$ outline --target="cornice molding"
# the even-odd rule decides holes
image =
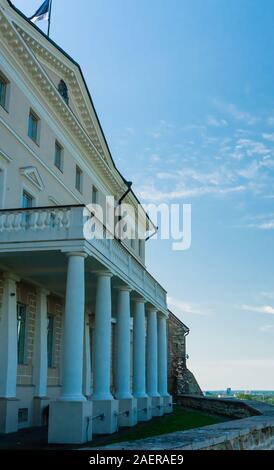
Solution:
[[[3,157],[8,163],[12,162],[12,158],[7,155],[3,150],[2,151],[0,147],[0,157]]]

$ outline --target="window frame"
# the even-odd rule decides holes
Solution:
[[[41,121],[39,117],[35,111],[31,108],[30,109],[28,119],[28,136],[31,140],[33,142],[37,145],[39,146],[40,136],[40,123]],[[30,131],[31,130],[30,123],[32,118],[36,123],[36,134],[35,139],[33,136]]]
[[[56,141],[55,139],[55,148],[54,163],[55,167],[62,173],[64,172],[64,148],[57,139]],[[57,163],[57,158],[56,160],[57,154],[57,148],[59,148],[60,152],[60,167]]]
[[[83,171],[78,164],[77,166],[76,164],[75,179],[75,187],[82,195],[83,191]],[[79,187],[78,184],[78,174],[79,176]]]

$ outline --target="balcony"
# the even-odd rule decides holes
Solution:
[[[84,250],[102,266],[110,270],[115,276],[119,277],[147,300],[163,311],[167,311],[166,300],[166,292],[158,282],[151,276],[143,265],[131,254],[123,243],[117,239],[113,239],[105,227],[101,227],[105,236],[101,238],[94,238],[86,237],[84,227],[86,223],[95,219],[94,215],[83,205],[71,206],[40,207],[27,209],[8,209],[0,210],[0,255],[10,253],[44,251],[59,251],[66,252],[72,250]],[[95,224],[101,223],[97,219]]]

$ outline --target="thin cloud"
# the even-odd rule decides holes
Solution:
[[[213,127],[226,127],[228,126],[228,122],[224,119],[220,119],[212,116],[209,116],[207,119],[207,125]]]
[[[224,196],[230,194],[237,193],[241,193],[247,190],[246,186],[242,185],[224,188],[209,186],[199,187],[190,189],[186,188],[172,191],[166,191],[158,190],[155,186],[151,185],[145,185],[147,186],[140,187],[138,191],[137,191],[141,199],[152,202],[168,202],[172,200],[185,199],[190,198],[194,198],[203,196],[208,195],[215,195]]]
[[[203,309],[195,304],[189,302],[183,301],[170,297],[168,297],[167,302],[170,309],[175,311],[182,319],[185,314],[198,315],[204,316],[209,314],[208,310]]]
[[[260,293],[261,296],[269,299],[274,299],[274,292],[268,292],[264,291]]]
[[[266,325],[262,325],[259,329],[260,331],[265,333],[272,332],[274,330],[274,326],[273,324],[269,325],[270,324]]]
[[[246,311],[254,312],[258,313],[274,315],[274,307],[270,306],[271,305],[259,306],[252,306],[244,304],[245,305],[241,305],[241,310]]]
[[[274,133],[263,133],[262,136],[265,140],[272,142],[274,142]]]
[[[260,119],[259,117],[255,116],[250,113],[240,110],[235,104],[231,103],[226,103],[222,101],[218,100],[214,100],[214,104],[216,108],[228,115],[232,118],[238,121],[241,121],[248,125],[253,125],[257,123]]]

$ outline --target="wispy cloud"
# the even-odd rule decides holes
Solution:
[[[224,119],[217,118],[213,116],[208,116],[207,121],[206,121],[208,126],[217,127],[226,127],[228,126],[228,122]]]
[[[232,118],[238,121],[241,121],[248,125],[253,125],[260,121],[260,117],[254,115],[248,112],[240,110],[235,104],[231,103],[226,103],[222,101],[218,100],[214,100],[214,104],[216,108]]]
[[[184,314],[198,315],[202,315],[202,316],[210,314],[209,310],[201,308],[201,307],[196,304],[189,302],[180,300],[170,297],[168,297],[167,302],[170,309],[175,311],[176,314],[180,316],[183,321]]]
[[[266,230],[266,231],[270,230],[274,230],[274,213],[271,213],[267,214],[260,214],[255,216],[249,217],[250,222],[249,223],[245,225],[245,227],[260,230]]]
[[[265,333],[272,332],[274,329],[274,324],[269,325],[269,324],[265,325],[262,325],[259,329],[260,331]]]
[[[260,293],[261,296],[269,299],[274,299],[274,291],[272,292],[273,291],[269,292],[264,291]]]
[[[140,186],[138,191],[137,191],[141,199],[145,201],[158,202],[168,202],[173,200],[194,198],[203,196],[208,195],[215,195],[224,196],[229,194],[245,192],[247,188],[243,185],[236,186],[223,188],[218,187],[208,186],[198,187],[190,189],[186,188],[170,191],[163,191],[160,189],[158,189],[153,185]]]
[[[274,315],[274,307],[270,305],[258,306],[253,306],[244,304],[240,306],[241,310],[246,311],[259,313],[266,314]]]
[[[265,140],[272,142],[274,142],[274,133],[263,133],[262,136]]]

